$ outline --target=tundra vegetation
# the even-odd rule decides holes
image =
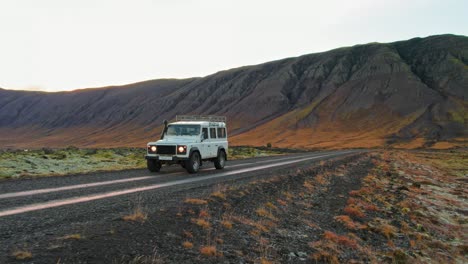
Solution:
[[[144,157],[147,149],[142,148],[117,148],[95,149],[79,148],[71,146],[66,148],[58,149],[45,148],[30,150],[25,149],[19,150],[0,150],[0,179],[9,178],[52,176],[87,173],[102,171],[112,171],[130,169],[141,169],[146,168],[146,161]],[[278,155],[292,150],[243,146],[245,147],[233,147],[229,148],[228,159],[241,159],[245,158]]]

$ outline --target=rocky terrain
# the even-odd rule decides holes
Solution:
[[[0,147],[38,147],[47,146],[62,147],[70,145],[89,147],[142,146],[151,138],[158,137],[163,119],[173,119],[176,114],[204,114],[227,115],[232,144],[264,145],[268,143],[278,146],[309,148],[376,147],[384,146],[405,147],[428,147],[443,148],[466,144],[467,129],[468,65],[468,36],[441,35],[390,43],[372,43],[312,54],[223,71],[202,78],[154,80],[122,86],[51,93],[6,90],[0,89]]]

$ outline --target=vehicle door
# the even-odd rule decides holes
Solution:
[[[216,145],[223,147],[227,152],[228,145],[227,142],[226,128],[224,127],[218,127],[217,130],[217,135],[218,143],[220,143]]]
[[[207,146],[209,150],[207,151],[210,153],[210,157],[216,157],[217,155],[217,146],[218,142],[216,130],[217,130],[216,127],[209,127],[209,131],[210,137],[208,146]]]
[[[210,154],[207,146],[210,144],[209,139],[209,132],[208,127],[202,127],[202,133],[201,138],[202,136],[202,141],[199,145],[198,147],[201,155],[203,159],[208,158],[208,157]]]

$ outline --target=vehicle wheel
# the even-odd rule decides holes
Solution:
[[[197,173],[199,169],[200,165],[200,156],[198,152],[193,152],[190,156],[189,160],[186,161],[185,166],[186,170],[190,173]]]
[[[214,162],[215,168],[218,169],[223,169],[225,165],[226,157],[226,155],[224,151],[219,151],[218,155]]]
[[[161,168],[161,165],[160,161],[159,161],[148,159],[147,162],[147,167],[150,172],[159,172]]]

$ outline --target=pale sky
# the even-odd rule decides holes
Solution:
[[[158,78],[183,78],[208,75],[221,70],[323,51],[344,46],[374,42],[388,42],[445,33],[468,35],[468,0],[392,0],[358,0],[344,1],[286,0],[282,1],[268,0],[135,0],[131,1],[105,0],[0,0],[0,88],[54,91],[124,84]]]

